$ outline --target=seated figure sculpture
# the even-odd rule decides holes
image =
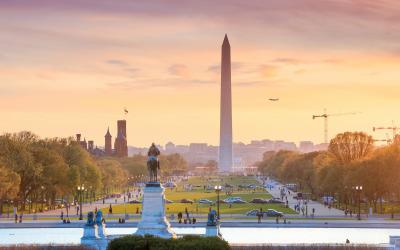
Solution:
[[[94,218],[94,214],[91,210],[91,212],[88,212],[87,218],[87,222],[86,225],[89,226],[93,226],[95,223]]]
[[[217,224],[217,214],[215,210],[211,210],[208,215],[207,226],[216,226]]]
[[[96,218],[95,222],[98,226],[102,225],[103,221],[103,216],[101,211],[99,209],[96,213]]]

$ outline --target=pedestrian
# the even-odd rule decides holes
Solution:
[[[79,213],[79,208],[80,210],[79,205],[77,205],[76,210],[76,215],[80,214]]]
[[[19,216],[19,223],[22,223],[23,214],[21,213]]]
[[[346,239],[346,244],[350,244],[350,243],[349,239]]]
[[[61,211],[61,215],[60,216],[61,220],[64,220],[64,213],[65,212]]]
[[[109,210],[109,214],[112,214],[112,205],[110,203]]]
[[[15,223],[18,223],[18,215],[19,214],[15,213]]]
[[[276,224],[279,224],[279,216],[276,216]]]
[[[261,223],[262,213],[261,211],[258,211],[256,215],[257,215],[258,221],[258,223]]]
[[[352,217],[353,212],[351,208],[350,211],[350,217]]]

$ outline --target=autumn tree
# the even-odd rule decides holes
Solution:
[[[19,191],[20,179],[19,175],[11,170],[5,167],[4,165],[0,164],[0,215],[3,210],[3,203],[7,201],[12,200],[16,198]]]
[[[372,136],[368,135],[363,132],[344,132],[346,133],[341,133],[335,136],[330,142],[329,146],[328,151],[333,154],[338,161],[343,164],[351,162],[351,161],[361,159],[366,156],[372,151],[373,147],[373,141]]]

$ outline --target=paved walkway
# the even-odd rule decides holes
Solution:
[[[86,217],[87,212],[92,211],[96,209],[107,208],[111,205],[120,204],[124,204],[124,194],[121,194],[121,198],[109,198],[105,199],[103,204],[103,199],[97,200],[98,201],[84,203],[82,212],[84,217]],[[42,212],[34,213],[28,214],[30,213],[24,213],[24,217],[32,218],[32,216],[43,217],[52,217],[56,216],[60,217],[62,211],[66,218],[67,214],[66,208],[59,208],[61,209],[50,210]],[[77,206],[70,206],[69,211],[69,217],[77,217]],[[131,192],[131,198],[129,201],[136,199],[136,195],[138,195],[138,198],[141,198],[141,193],[139,193],[137,188],[135,188],[135,192]],[[4,213],[0,218],[1,219],[7,219],[7,213]],[[14,220],[12,211],[10,215],[10,220]],[[125,200],[128,204],[128,196],[126,194]]]
[[[305,212],[307,210],[309,217],[312,213],[312,209],[315,209],[315,216],[320,217],[344,217],[344,212],[338,209],[334,208],[330,208],[316,201],[309,200],[306,206],[304,202],[293,198],[297,193],[290,191],[281,184],[273,180],[266,183],[272,186],[272,188],[266,190],[275,198],[281,198],[281,190],[283,189],[287,198],[289,207],[294,209],[295,205],[301,204],[299,208],[304,207]],[[300,213],[302,216],[302,212],[300,209]],[[286,201],[285,197],[283,201]]]

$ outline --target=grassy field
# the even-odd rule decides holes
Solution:
[[[165,194],[167,199],[175,202],[166,205],[166,211],[168,214],[173,213],[184,212],[186,208],[192,214],[207,214],[211,205],[205,204],[200,204],[196,201],[200,199],[208,199],[215,202],[217,199],[217,193],[213,190],[208,190],[204,187],[208,185],[212,187],[216,185],[224,186],[226,184],[233,185],[234,187],[231,194],[227,195],[224,191],[221,191],[220,198],[222,200],[229,197],[235,196],[240,197],[249,203],[254,198],[262,198],[267,199],[271,198],[271,195],[261,188],[256,190],[248,189],[237,189],[238,185],[258,184],[256,180],[252,177],[236,176],[232,177],[229,176],[225,177],[192,177],[187,181],[183,181],[179,183],[177,188],[166,188]],[[288,214],[292,214],[296,213],[290,208],[286,208],[280,204],[255,204],[251,203],[239,204],[233,204],[231,205],[220,203],[220,210],[221,214],[244,214],[253,209],[257,209],[261,208],[265,211],[267,209],[274,209]],[[113,206],[113,213],[124,213],[126,208],[127,213],[135,213],[138,208],[141,212],[141,204],[121,204]],[[193,204],[185,203],[178,203],[183,199],[189,199],[195,202]],[[190,183],[193,187],[190,191],[186,191],[184,186]],[[213,204],[212,209],[216,209],[217,205]],[[103,212],[107,212],[109,210],[105,208]]]

